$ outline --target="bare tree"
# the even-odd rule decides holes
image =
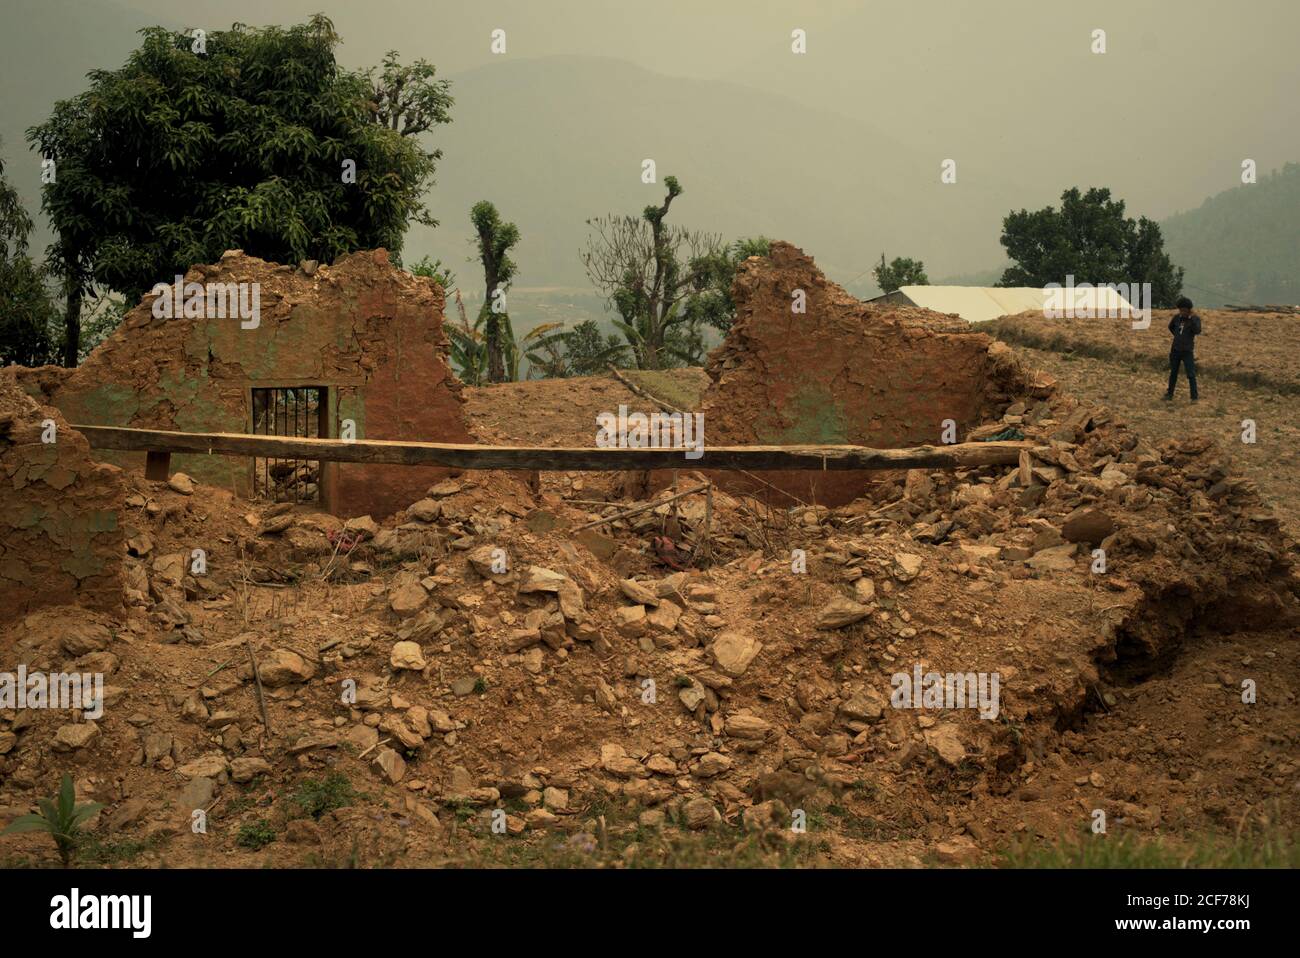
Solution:
[[[669,356],[683,362],[698,361],[698,347],[690,349],[688,331],[682,327],[691,321],[683,302],[697,292],[704,279],[704,260],[721,249],[720,235],[668,226],[665,221],[673,200],[683,192],[675,176],[665,177],[667,193],[661,206],[647,206],[640,217],[611,214],[586,221],[594,232],[580,257],[594,286],[603,293],[622,319],[614,321],[630,343],[639,369],[660,369]]]

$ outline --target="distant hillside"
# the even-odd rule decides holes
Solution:
[[[1256,184],[1242,185],[1208,198],[1199,208],[1172,216],[1161,224],[1172,260],[1186,269],[1185,283],[1192,299],[1207,306],[1227,303],[1300,304],[1300,163],[1287,163],[1282,169],[1260,177]]]

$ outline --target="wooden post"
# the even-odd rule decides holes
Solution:
[[[149,450],[146,454],[145,478],[149,480],[168,481],[170,474],[170,452]]]

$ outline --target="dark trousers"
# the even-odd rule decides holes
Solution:
[[[1171,351],[1169,359],[1170,371],[1167,393],[1170,397],[1174,395],[1180,364],[1184,367],[1190,388],[1190,396],[1193,400],[1198,398],[1195,360],[1194,353],[1190,351],[1180,351],[1175,349]]]

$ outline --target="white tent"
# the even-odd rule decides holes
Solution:
[[[1089,315],[1126,315],[1134,309],[1118,291],[1105,287],[1068,288],[1055,290],[1026,287],[980,287],[919,285],[902,287],[897,291],[877,297],[869,302],[896,302],[956,315],[972,323],[986,322],[1003,316],[1055,307],[1063,311],[1072,304],[1074,312]]]

